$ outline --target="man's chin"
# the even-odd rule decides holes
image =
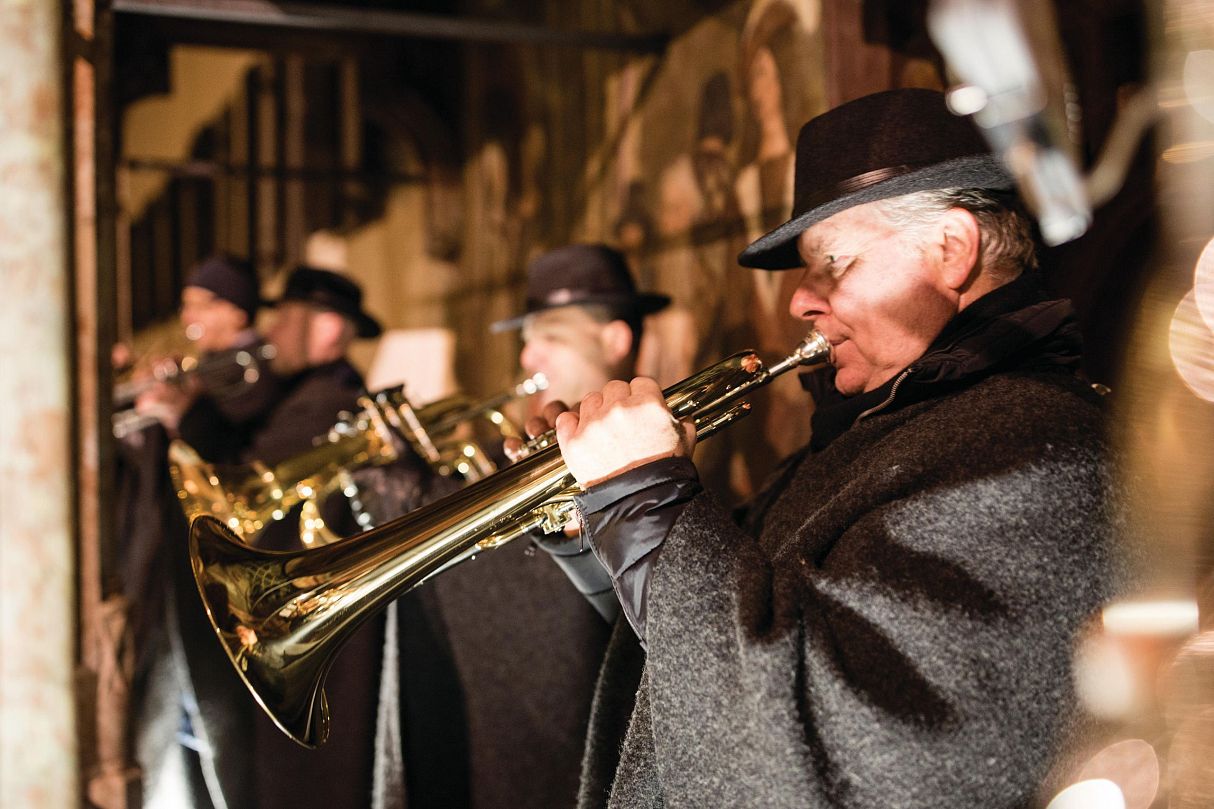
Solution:
[[[835,382],[835,387],[839,393],[845,396],[854,396],[865,391],[864,380],[858,380],[853,375],[848,374],[846,370],[840,370],[836,373]]]

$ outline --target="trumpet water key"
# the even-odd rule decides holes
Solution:
[[[218,519],[200,516],[190,527],[190,557],[197,585],[214,629],[233,665],[260,705],[282,731],[304,746],[315,747],[326,740],[330,719],[322,684],[335,655],[353,631],[393,599],[458,561],[536,530],[557,531],[569,517],[571,498],[580,491],[549,436],[546,446],[538,446],[520,461],[453,494],[361,535],[318,548],[284,553],[265,552],[246,546]],[[740,352],[665,390],[666,402],[676,418],[693,420],[699,437],[707,436],[745,414],[749,407],[742,397],[792,368],[824,366],[832,360],[832,347],[820,333],[813,332],[789,355],[769,368],[752,352]]]

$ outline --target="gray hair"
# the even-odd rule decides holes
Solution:
[[[914,233],[934,224],[950,208],[961,208],[975,215],[980,232],[979,261],[981,268],[996,281],[1005,283],[1015,278],[1024,270],[1033,270],[1039,267],[1029,219],[1018,199],[1009,193],[967,188],[945,188],[913,193],[876,202],[876,207],[894,227]]]

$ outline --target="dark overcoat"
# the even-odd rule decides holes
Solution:
[[[1062,747],[1081,727],[1071,671],[1076,637],[1116,587],[1113,488],[1101,411],[1066,355],[1072,329],[1065,303],[1017,300],[1025,291],[1012,288],[971,314],[929,360],[910,368],[903,391],[857,420],[854,412],[826,445],[795,457],[738,526],[707,492],[690,499],[666,537],[648,578],[646,667],[615,776],[582,793],[584,807],[1014,807],[1030,805]],[[610,734],[592,735],[604,755],[615,754]]]

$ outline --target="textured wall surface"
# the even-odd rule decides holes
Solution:
[[[67,281],[63,179],[64,152],[58,53],[59,3],[52,0],[0,0],[0,275],[5,290],[0,305],[0,545],[0,805],[36,809],[79,806],[72,690],[74,611],[69,449]]]

